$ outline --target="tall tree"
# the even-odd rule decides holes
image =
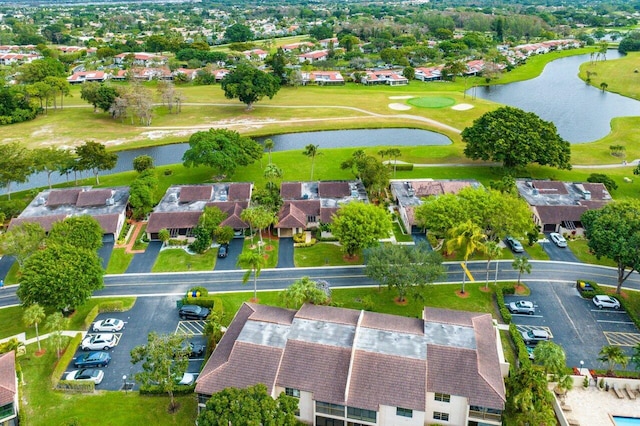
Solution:
[[[581,216],[581,221],[585,229],[585,235],[588,240],[588,247],[597,258],[605,257],[614,261],[617,266],[617,284],[616,293],[620,295],[622,284],[634,271],[640,270],[640,202],[633,200],[612,202],[599,210],[588,210]]]
[[[487,258],[486,277],[485,289],[489,288],[488,287],[489,279],[489,273],[490,265],[491,261],[498,258],[502,254],[502,249],[496,242],[492,241],[486,241],[483,246],[483,252]],[[498,264],[496,261],[495,266],[495,276],[497,281],[498,268]]]
[[[618,346],[603,346],[599,354],[598,360],[606,364],[607,366],[607,374],[612,375],[616,365],[620,365],[624,369],[628,363],[629,359],[622,348]]]
[[[396,289],[398,293],[398,301],[405,302],[408,291],[413,291],[413,296],[418,299],[423,299],[421,291],[424,286],[433,282],[444,275],[444,269],[442,265],[442,258],[439,253],[430,250],[425,242],[414,247],[402,245],[378,245],[367,251],[365,274],[381,284],[387,285],[389,289]]]
[[[141,155],[133,158],[133,169],[140,173],[150,169],[154,169],[154,160],[152,156],[146,155]]]
[[[118,157],[118,153],[108,152],[103,144],[92,141],[86,141],[83,145],[76,147],[76,153],[78,157],[77,166],[81,170],[91,170],[95,177],[97,186],[99,184],[99,172],[113,169],[116,165]]]
[[[392,228],[390,218],[388,212],[381,208],[375,205],[358,202],[351,202],[340,207],[334,216],[331,228],[333,234],[338,240],[342,246],[343,250],[351,257],[359,250],[377,245],[379,240],[389,236]]]
[[[270,162],[266,167],[264,171],[263,176],[267,181],[266,185],[267,189],[272,190],[279,188],[278,182],[283,176],[283,171],[276,165]]]
[[[185,336],[178,334],[170,334],[160,335],[155,332],[151,332],[148,336],[147,344],[134,347],[131,351],[131,363],[136,364],[142,362],[142,371],[135,374],[135,378],[145,386],[157,385],[170,396],[170,410],[173,411],[177,408],[174,396],[174,391],[178,388],[178,383],[187,370],[189,364],[188,351],[184,348]]]
[[[517,425],[555,425],[556,419],[552,404],[553,396],[548,389],[548,382],[546,376],[542,370],[531,366],[526,366],[510,376],[506,381],[508,397],[506,411]]]
[[[240,23],[236,23],[226,28],[224,35],[225,40],[232,43],[237,42],[245,42],[253,39],[253,33],[249,27]]]
[[[518,271],[518,276],[517,285],[519,286],[521,283],[521,277],[523,273],[531,273],[532,266],[529,262],[527,258],[523,256],[517,256],[512,263],[513,269]]]
[[[46,242],[47,246],[55,244],[61,245],[66,244],[79,248],[83,248],[88,250],[97,251],[102,245],[103,230],[100,224],[93,216],[86,215],[80,216],[73,216],[54,223],[48,235]]]
[[[38,326],[46,317],[44,309],[40,305],[36,303],[26,308],[23,314],[23,324],[27,327],[35,326],[36,335],[38,347],[38,351],[41,351],[41,346],[40,342]]]
[[[282,48],[278,48],[276,52],[265,60],[265,63],[270,66],[275,77],[277,78],[280,85],[285,85],[287,82],[287,71],[286,73],[287,58]]]
[[[211,129],[208,131],[202,131],[194,133],[189,140],[189,144],[190,148],[185,152],[182,159],[185,167],[196,167],[202,165],[213,168],[216,172],[229,176],[233,174],[238,166],[246,166],[253,163],[262,156],[262,147],[251,138],[241,136],[238,132],[224,129]]]
[[[43,245],[46,234],[44,229],[39,223],[33,222],[23,222],[13,227],[0,236],[0,250],[6,255],[10,255],[14,257],[21,269],[24,266],[24,262],[32,255],[38,251]]]
[[[5,144],[0,144],[0,186],[5,187],[8,195],[8,199],[11,199],[11,183],[22,183],[27,182],[29,177],[33,171],[34,163],[34,159],[30,150],[17,142],[10,142]]]
[[[103,287],[103,271],[97,252],[67,244],[61,246],[53,244],[34,254],[26,260],[22,269],[22,275],[17,294],[23,304],[28,305],[37,303],[44,307],[60,310],[69,311],[80,305],[90,298],[93,292]]]
[[[501,162],[505,168],[510,169],[522,167],[532,163],[565,169],[570,169],[570,144],[559,136],[554,124],[543,120],[533,113],[529,113],[514,107],[502,107],[486,113],[474,121],[472,126],[465,128],[461,134],[463,140],[466,144],[464,151],[466,157],[477,160]]]
[[[269,139],[264,140],[264,149],[266,149],[268,153],[269,163],[270,165],[272,161],[271,153],[275,146],[274,142],[272,139],[268,138]]]
[[[241,63],[232,71],[223,78],[221,82],[221,87],[225,94],[225,98],[232,99],[237,98],[247,105],[246,111],[251,110],[254,103],[261,100],[266,96],[271,100],[280,89],[278,81],[275,77],[247,64]]]
[[[286,307],[291,307],[298,310],[304,303],[311,303],[317,305],[323,305],[328,303],[329,299],[325,291],[318,287],[317,282],[310,279],[309,277],[305,276],[298,280],[297,280],[281,293],[281,297]]]
[[[260,252],[252,250],[245,250],[238,256],[238,265],[242,268],[247,270],[243,277],[243,284],[247,283],[253,272],[254,294],[253,300],[257,302],[257,279],[260,275],[262,269],[266,264],[266,260]]]
[[[295,416],[298,405],[298,399],[288,396],[283,391],[276,399],[272,398],[264,384],[260,383],[244,389],[228,388],[214,394],[207,402],[205,407],[200,413],[196,423],[201,426],[221,426],[236,425],[295,426],[299,424]]]
[[[45,327],[50,333],[48,338],[48,342],[55,347],[58,359],[60,359],[63,344],[67,337],[62,334],[63,330],[68,327],[69,322],[69,318],[65,318],[61,312],[55,312],[47,317]]]
[[[302,154],[310,158],[311,158],[311,173],[310,180],[313,181],[313,175],[315,159],[318,155],[322,155],[322,154],[319,150],[319,145],[309,144],[308,144]]]
[[[248,223],[254,231],[258,231],[259,237],[258,253],[262,253],[263,240],[262,231],[275,223],[277,218],[273,211],[264,206],[258,205],[249,207],[243,210],[240,216],[242,220]]]
[[[38,148],[33,151],[34,161],[34,170],[39,171],[44,171],[47,175],[47,181],[50,190],[52,188],[51,179],[51,175],[75,159],[74,151],[55,147],[48,147],[46,148]]]
[[[449,230],[449,238],[447,241],[446,246],[448,251],[455,250],[460,250],[462,253],[464,261],[464,267],[461,293],[465,294],[465,287],[467,267],[468,258],[478,250],[483,250],[483,247],[486,236],[481,228],[470,220],[468,220]]]

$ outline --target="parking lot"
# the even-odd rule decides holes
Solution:
[[[592,369],[605,367],[597,358],[602,346],[613,345],[619,346],[630,356],[633,346],[640,342],[640,332],[623,310],[599,309],[588,299],[583,299],[573,283],[533,282],[528,284],[531,290],[530,296],[505,296],[505,304],[518,300],[527,300],[533,302],[536,309],[534,315],[520,314],[513,315],[513,321],[519,330],[542,329],[550,333],[553,341],[563,347],[567,356],[567,365],[571,367],[580,367],[580,360],[584,361],[584,367]]]
[[[130,362],[130,351],[136,346],[146,344],[148,333],[154,331],[160,334],[176,333],[187,336],[189,340],[206,346],[206,340],[203,335],[204,321],[181,321],[178,316],[175,297],[155,297],[149,298],[143,297],[137,299],[133,308],[126,312],[117,312],[100,314],[96,319],[116,318],[125,321],[125,326],[121,332],[117,333],[120,337],[117,345],[109,351],[112,358],[110,363],[107,367],[103,368],[105,376],[101,384],[97,385],[97,389],[110,390],[121,390],[124,384],[123,376],[127,375],[126,382],[133,385],[133,389],[138,389],[139,385],[134,378],[135,373],[142,370],[142,362],[134,365]],[[198,374],[203,364],[204,358],[191,358],[189,364],[188,372]],[[76,369],[72,362],[67,368],[65,374]],[[74,358],[86,352],[79,349]]]

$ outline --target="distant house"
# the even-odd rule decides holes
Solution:
[[[509,366],[504,359],[499,333],[490,314],[430,308],[424,308],[420,319],[333,307],[306,304],[297,310],[245,303],[240,308],[196,380],[199,411],[203,408],[210,397],[228,387],[245,388],[263,382],[272,398],[284,393],[297,399],[299,408],[296,416],[302,423],[323,426],[332,425],[423,426],[438,424],[455,425],[501,425],[506,399],[504,377],[508,374]]]
[[[253,184],[249,183],[219,183],[207,185],[186,185],[169,187],[161,201],[150,215],[146,230],[149,240],[159,240],[159,230],[165,229],[169,231],[171,238],[188,239],[193,236],[193,230],[198,224],[199,219],[203,212],[205,207],[217,207],[227,214],[227,218],[219,225],[224,226],[229,226],[237,231],[248,229],[249,225],[240,218],[242,211],[248,207],[250,202]]]
[[[55,222],[62,221],[68,217],[88,215],[97,220],[102,228],[104,241],[112,242],[116,240],[125,222],[129,193],[128,187],[103,188],[80,187],[76,188],[46,190],[39,193],[17,218],[12,219],[8,227],[11,228],[25,222],[32,222],[39,223],[48,233]]]
[[[71,76],[66,79],[71,84],[80,84],[86,82],[96,82],[100,83],[104,82],[110,78],[111,74],[106,73],[103,71],[84,71],[80,72],[76,72]]]
[[[295,51],[299,51],[303,52],[308,51],[313,48],[314,44],[310,42],[298,42],[300,43],[295,43],[284,45],[282,47],[284,53],[291,53]]]
[[[179,68],[175,70],[172,73],[173,78],[175,78],[179,75],[184,75],[187,81],[190,81],[195,79],[199,70],[197,69],[193,69]]]
[[[149,67],[165,65],[168,59],[166,56],[158,55],[150,53],[138,52],[125,52],[114,56],[114,63],[118,65],[123,65],[127,59],[127,58],[131,56],[133,61],[133,65],[145,67]]]
[[[338,38],[334,37],[334,38],[323,39],[318,41],[318,44],[324,49],[331,47],[335,48],[339,46],[339,43]]]
[[[253,49],[251,50],[246,50],[242,52],[242,53],[248,61],[249,60],[254,58],[258,58],[260,60],[264,60],[268,57],[268,52],[261,49]]]
[[[339,71],[312,71],[310,72],[303,72],[302,75],[303,80],[303,84],[315,84],[324,86],[327,85],[344,85],[345,83],[344,77],[342,75]]]
[[[5,65],[20,64],[29,63],[37,59],[42,59],[43,57],[37,54],[21,53],[7,53],[5,54],[0,54],[0,65]]]
[[[443,66],[436,66],[432,67],[423,67],[415,68],[415,74],[414,78],[421,81],[433,81],[442,79],[442,70]]]
[[[570,232],[582,233],[581,215],[586,211],[603,207],[613,199],[602,183],[578,183],[543,180],[517,180],[516,185],[520,196],[526,200],[530,207],[535,223],[540,226],[543,232],[557,232],[561,233]]]
[[[20,423],[18,417],[19,409],[18,382],[16,372],[16,366],[15,362],[16,354],[12,351],[7,353],[0,355],[0,424],[7,426],[16,426]]]
[[[298,55],[298,62],[302,63],[306,62],[313,63],[321,61],[327,61],[329,54],[328,50],[317,50]]]
[[[477,180],[445,180],[423,179],[415,179],[413,180],[390,180],[390,187],[393,198],[397,206],[399,215],[406,229],[411,232],[416,232],[418,229],[415,219],[415,209],[423,203],[423,199],[427,197],[448,194],[456,194],[465,188],[470,187],[476,188],[482,186]]]
[[[279,237],[289,237],[310,228],[316,228],[322,223],[331,223],[333,215],[342,204],[354,201],[369,202],[364,187],[360,181],[321,181],[319,182],[282,182],[280,192],[284,203],[278,215],[278,222],[275,226]]]
[[[361,83],[367,85],[387,85],[394,86],[407,85],[409,80],[400,73],[396,71],[390,70],[367,70],[361,78]]]

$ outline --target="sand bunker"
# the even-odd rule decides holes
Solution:
[[[404,104],[398,103],[392,103],[388,105],[390,109],[401,111],[404,111],[409,110],[412,108],[409,106]]]
[[[468,110],[474,108],[474,106],[469,104],[464,103],[462,104],[458,104],[451,107],[451,109],[455,110],[462,111]]]
[[[395,100],[398,99],[410,99],[414,97],[415,96],[409,95],[405,95],[407,96],[389,96],[389,99]]]

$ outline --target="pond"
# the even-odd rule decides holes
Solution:
[[[536,114],[543,119],[554,123],[561,137],[572,143],[583,143],[597,140],[610,133],[610,123],[613,118],[623,116],[640,116],[640,101],[598,89],[587,84],[578,77],[580,64],[590,61],[590,54],[562,58],[551,62],[546,66],[541,75],[534,79],[502,85],[470,89],[467,94],[525,110]],[[621,54],[615,50],[608,50],[607,60],[620,58]],[[597,73],[597,64],[594,69]]]
[[[308,132],[277,135],[269,136],[274,142],[274,151],[298,150],[302,151],[307,144],[319,145],[319,149],[328,148],[350,147],[391,146],[437,146],[448,145],[452,143],[448,137],[438,133],[425,130],[401,128],[395,129],[368,129]],[[148,155],[152,157],[156,166],[162,166],[181,162],[183,154],[189,147],[188,143],[175,144],[127,150],[118,152],[118,161],[115,168],[106,172],[102,172],[100,176],[132,170],[132,163],[134,158],[141,155]],[[20,185],[12,184],[12,192],[47,186],[47,177],[45,173],[38,173],[31,176],[28,182]],[[53,184],[67,182],[67,177],[53,173],[51,179]],[[89,173],[84,172],[77,177],[81,178],[93,176]],[[262,142],[266,137],[256,139]],[[69,179],[74,179],[73,175],[69,175]],[[5,193],[4,188],[0,193]]]

